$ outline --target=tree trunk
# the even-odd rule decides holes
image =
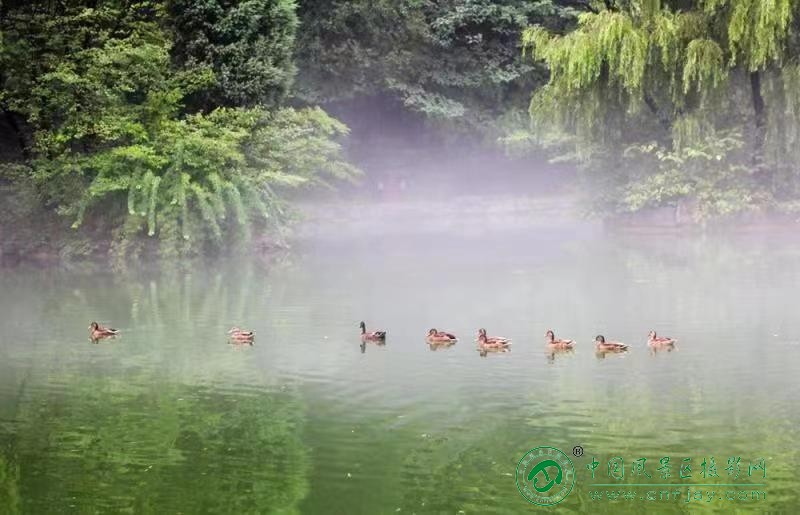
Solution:
[[[645,93],[643,97],[645,104],[651,111],[665,131],[670,134],[672,130],[672,122],[666,114],[660,109],[655,101],[649,94]]]
[[[754,113],[755,130],[753,142],[753,164],[758,172],[763,172],[764,162],[764,147],[766,136],[766,116],[764,99],[762,95],[761,78],[761,72],[755,71],[750,73],[751,90]]]

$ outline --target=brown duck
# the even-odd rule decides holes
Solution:
[[[377,331],[367,332],[365,322],[361,320],[360,324],[361,334],[361,339],[363,343],[368,341],[373,342],[385,342],[386,338],[386,331]]]
[[[90,339],[93,341],[97,341],[101,339],[113,337],[121,333],[117,329],[111,328],[107,328],[101,325],[95,321],[90,324],[89,329]]]

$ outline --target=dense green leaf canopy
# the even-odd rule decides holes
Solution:
[[[293,79],[295,70],[293,60],[294,42],[298,23],[293,0],[242,0],[233,2],[213,0],[171,0],[167,3],[169,15],[167,19],[174,35],[173,57],[176,63],[183,68],[193,69],[207,67],[214,71],[216,86],[204,92],[206,105],[252,105],[256,104],[275,105],[285,98]]]
[[[789,0],[707,0],[699,2],[632,0],[597,2],[580,16],[575,30],[559,34],[540,26],[529,27],[522,36],[526,53],[546,63],[551,75],[548,85],[534,92],[530,110],[539,141],[564,144],[583,162],[588,177],[600,193],[599,211],[637,210],[643,207],[690,201],[697,207],[696,218],[774,205],[784,209],[794,209],[800,190],[798,181],[796,87],[800,4]],[[564,134],[566,138],[553,138],[554,132]]]
[[[298,5],[301,22],[298,51],[298,93],[304,99],[315,102],[345,101],[358,96],[384,96],[399,102],[409,111],[420,113],[430,119],[474,127],[492,123],[495,117],[512,107],[524,103],[530,88],[540,83],[544,76],[541,67],[520,57],[520,37],[523,29],[531,23],[540,23],[548,27],[562,27],[571,21],[573,11],[563,4],[567,2],[508,0],[461,0],[421,1],[417,0],[337,1],[305,0]]]
[[[162,255],[190,255],[204,250],[217,252],[248,240],[254,229],[280,239],[285,215],[283,194],[289,189],[321,181],[324,174],[339,179],[351,177],[356,170],[342,160],[337,138],[347,133],[347,128],[318,109],[277,106],[293,76],[291,54],[296,21],[292,2],[249,1],[230,3],[204,2],[183,6],[179,3],[106,1],[61,3],[41,2],[6,7],[2,21],[2,112],[6,129],[16,135],[18,151],[6,153],[1,170],[6,181],[2,199],[12,222],[33,216],[39,208],[55,213],[86,237],[90,252],[110,240],[119,255],[136,255],[147,248],[158,249]]]

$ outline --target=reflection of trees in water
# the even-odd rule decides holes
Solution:
[[[14,514],[20,513],[20,495],[19,491],[20,475],[20,468],[18,464],[9,459],[4,456],[2,451],[0,451],[0,505],[5,513]]]
[[[478,430],[475,435],[464,440],[464,435],[459,435],[455,438],[441,435],[423,437],[403,462],[403,482],[406,486],[403,496],[402,512],[431,513],[452,513],[462,510],[468,513],[509,513],[514,505],[520,508],[514,497],[514,479],[504,475],[508,470],[507,464],[498,463],[494,451],[498,442],[481,441],[478,434],[485,438],[491,438],[489,432]]]
[[[239,513],[292,512],[307,493],[308,455],[300,439],[305,414],[297,394],[287,392],[226,392],[183,385],[149,383],[142,377],[121,379],[69,378],[70,388],[56,392],[40,391],[29,395],[18,412],[11,436],[0,431],[0,444],[0,504],[28,513],[42,513],[73,504],[78,512],[194,513],[205,512],[232,512]]]
[[[153,278],[47,273],[20,280],[15,335],[20,342],[11,354],[8,347],[0,345],[0,353],[15,358],[0,364],[0,513],[49,513],[54,511],[160,513],[294,513],[308,490],[308,452],[299,438],[305,425],[305,410],[299,392],[279,387],[258,361],[259,333],[254,347],[238,353],[226,343],[228,327],[249,322],[243,318],[271,301],[272,290],[257,266],[251,265],[218,271],[197,270],[190,273],[159,274]],[[94,317],[123,329],[121,338],[89,346],[86,326]],[[48,318],[44,326],[30,313]]]

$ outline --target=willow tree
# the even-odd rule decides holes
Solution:
[[[800,195],[799,169],[794,166],[798,137],[798,64],[797,60],[799,3],[793,0],[702,0],[698,2],[675,0],[611,0],[588,3],[574,31],[559,35],[533,26],[523,33],[523,49],[549,66],[550,82],[534,94],[529,111],[539,135],[560,131],[572,136],[576,156],[602,187],[602,211],[632,210],[690,199],[698,202],[698,216],[720,214],[775,203],[789,208]]]

